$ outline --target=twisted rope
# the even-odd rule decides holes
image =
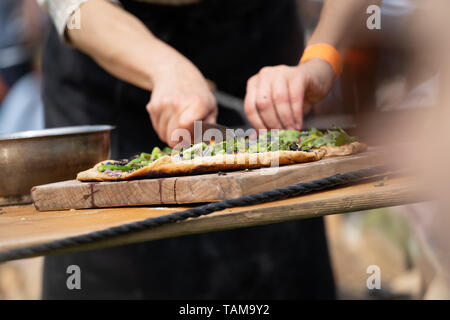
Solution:
[[[42,255],[56,250],[60,250],[128,234],[136,232],[155,228],[160,226],[185,220],[189,218],[196,218],[226,209],[242,206],[254,205],[277,200],[281,200],[286,198],[323,190],[355,182],[384,173],[390,169],[384,166],[378,166],[323,178],[309,182],[305,182],[294,185],[228,200],[208,204],[158,217],[147,219],[84,234],[40,244],[14,249],[0,253],[0,262],[26,258]]]

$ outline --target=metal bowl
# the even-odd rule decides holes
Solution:
[[[26,203],[31,203],[30,190],[33,186],[60,181],[74,179],[77,173],[88,168],[101,161],[110,157],[110,132],[114,127],[106,125],[97,125],[95,126],[79,126],[20,132],[12,134],[0,135],[0,205]]]

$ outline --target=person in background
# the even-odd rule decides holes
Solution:
[[[237,127],[244,125],[242,118],[217,106],[206,79],[213,81],[219,89],[243,98],[247,79],[264,65],[296,64],[303,50],[302,33],[295,0],[147,0],[143,1],[127,0],[116,1],[98,0],[41,0],[41,4],[48,10],[55,24],[49,34],[43,59],[43,93],[46,127],[94,124],[112,124],[117,128],[112,135],[112,158],[126,158],[165,143],[174,145],[171,135],[178,128],[192,129],[195,119]],[[45,259],[44,268],[43,298],[144,298],[151,299],[288,298],[331,299],[336,296],[322,218],[280,224],[195,235],[99,250],[54,256]],[[65,287],[67,266],[75,264],[82,268],[82,290],[69,290]]]
[[[40,95],[40,82],[38,73],[35,69],[35,55],[45,29],[45,17],[34,1],[12,0],[1,0],[0,5],[0,134],[6,134],[20,131],[42,129],[44,125],[43,107]]]

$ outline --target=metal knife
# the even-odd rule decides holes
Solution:
[[[210,123],[202,122],[201,132],[202,136],[202,141],[208,143],[210,142],[213,137],[214,141],[219,142],[227,140],[230,140],[234,138],[237,138],[234,130],[228,127],[218,124],[212,124]]]

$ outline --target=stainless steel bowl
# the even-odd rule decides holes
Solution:
[[[97,163],[108,158],[110,154],[110,132],[114,127],[106,125],[97,125],[95,126],[79,126],[20,132],[12,134],[0,135],[0,205],[31,202],[30,190],[33,186],[60,181],[74,179],[79,171],[85,170]]]

